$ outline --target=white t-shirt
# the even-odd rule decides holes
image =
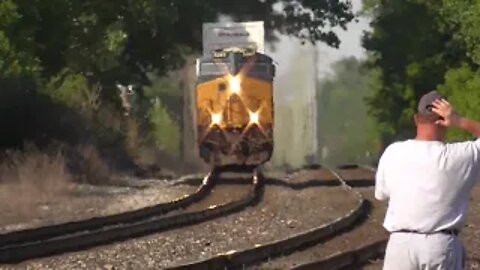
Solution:
[[[447,229],[461,229],[465,221],[469,204],[470,191],[480,176],[480,139],[473,141],[449,144],[436,141],[428,141],[408,140],[394,143],[388,146],[379,161],[376,177],[375,197],[380,200],[390,199],[383,226],[390,232],[400,230],[413,230],[427,233]]]

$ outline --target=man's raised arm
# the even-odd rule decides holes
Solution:
[[[480,122],[479,122],[469,119],[461,117],[458,124],[457,123],[457,127],[462,129],[470,133],[477,138],[480,138]]]
[[[442,125],[448,127],[456,127],[464,130],[470,133],[477,138],[480,138],[480,123],[476,121],[462,117],[455,112],[449,102],[443,99],[434,101],[432,111],[440,115],[443,119],[435,121],[437,124]]]

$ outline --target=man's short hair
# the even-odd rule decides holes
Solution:
[[[417,113],[418,120],[423,123],[435,123],[436,121],[441,119],[441,117],[437,115],[427,114],[421,113]]]
[[[442,118],[439,115],[432,111],[434,101],[440,99],[444,99],[444,97],[440,95],[437,91],[433,90],[423,95],[419,101],[418,106],[418,112],[417,114],[421,119],[422,120],[430,122],[434,122]]]

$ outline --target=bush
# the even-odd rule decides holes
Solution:
[[[112,98],[102,93],[100,87],[91,84],[84,75],[65,70],[51,79],[45,88],[38,90],[34,83],[24,83],[20,80],[0,80],[0,124],[7,128],[0,130],[0,149],[21,149],[24,142],[28,141],[39,147],[42,151],[48,148],[54,142],[60,142],[60,148],[65,150],[67,163],[77,181],[95,184],[110,183],[112,169],[131,172],[146,167],[157,169],[167,164],[175,164],[179,155],[180,139],[180,128],[166,106],[158,98],[148,98],[139,93],[134,97],[138,100],[133,103],[134,113],[125,116]],[[153,103],[148,101],[156,99]]]
[[[86,134],[85,127],[86,123],[83,117],[74,110],[57,102],[53,102],[49,97],[38,92],[34,84],[15,83],[15,79],[10,80],[0,80],[0,125],[5,128],[0,129],[0,149],[21,148],[25,142],[29,141],[40,147],[44,146],[55,140],[62,141],[66,143],[73,144],[78,143]]]
[[[157,98],[149,112],[149,120],[151,127],[151,139],[159,149],[173,156],[177,157],[179,154],[180,141],[181,137],[179,125],[173,120],[159,99]]]

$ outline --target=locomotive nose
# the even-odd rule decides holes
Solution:
[[[234,76],[229,78],[229,85],[230,89],[232,92],[233,93],[238,94],[236,95],[240,94],[241,90],[241,78],[240,80],[239,76]]]
[[[219,166],[234,165],[243,166],[247,165],[257,166],[268,161],[272,153],[273,145],[273,74],[274,66],[270,57],[256,52],[253,54],[233,48],[224,50],[201,58],[199,62],[199,75],[195,93],[197,101],[197,119],[198,145],[201,157],[205,162]]]
[[[229,60],[230,64],[229,67],[229,71],[232,76],[236,76],[240,71],[242,67],[243,63],[243,58],[241,54],[239,53],[233,53],[229,55]]]

